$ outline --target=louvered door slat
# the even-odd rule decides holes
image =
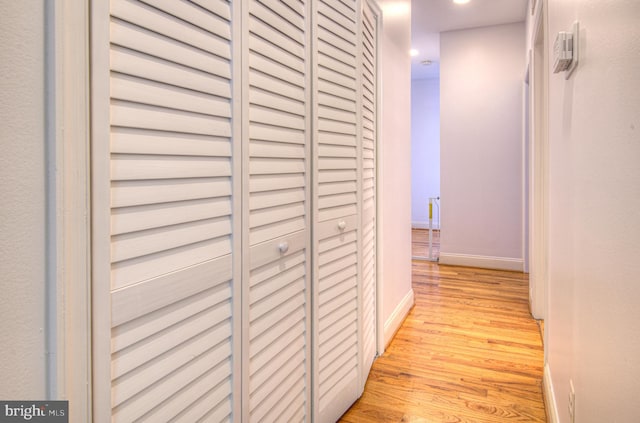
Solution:
[[[195,4],[196,4],[218,16],[231,21],[231,15],[229,5],[227,0],[189,0]]]
[[[263,22],[270,26],[274,30],[282,34],[291,40],[303,46],[305,42],[305,32],[304,17],[292,13],[286,8],[281,7],[278,3],[273,1],[269,2],[265,1],[268,6],[257,0],[249,1],[249,6],[251,15],[258,18]],[[292,22],[287,19],[293,17]]]
[[[167,251],[160,251],[156,254],[152,254],[130,260],[113,263],[111,266],[111,273],[114,288],[130,285],[134,284],[141,280],[151,279],[174,271],[178,267],[187,266],[194,266],[209,260],[213,260],[221,254],[229,250],[228,245],[228,240],[217,238],[173,248]]]
[[[220,118],[213,116],[207,116],[195,113],[168,109],[150,106],[138,103],[120,101],[113,99],[111,106],[111,122],[112,126],[135,128],[163,131],[188,133],[224,137],[231,137],[231,131],[228,118]]]
[[[356,69],[347,62],[342,61],[335,57],[330,54],[334,51],[332,50],[323,48],[318,50],[323,54],[318,57],[317,65],[325,67],[343,76],[351,78],[356,78]]]
[[[249,40],[249,48],[258,52],[266,58],[276,62],[281,65],[283,65],[300,74],[304,74],[304,68],[305,64],[303,59],[295,55],[291,55],[291,53],[282,49],[281,46],[275,45],[264,39],[253,35]],[[266,27],[265,31],[271,28]]]
[[[208,385],[213,385],[218,381],[230,378],[231,369],[228,365],[210,368],[210,363],[215,361],[215,351],[211,351],[193,360],[178,373],[166,379],[166,383],[156,385],[145,395],[139,395],[135,405],[125,404],[114,408],[112,417],[116,421],[134,421],[138,419],[153,421],[171,419],[181,412],[187,409],[189,404],[185,400],[198,398],[208,390]],[[197,383],[206,378],[207,383]]]
[[[177,225],[166,228],[155,228],[129,234],[114,235],[112,243],[112,257],[114,263],[168,250],[181,246],[216,238],[228,238],[231,233],[231,226],[227,218],[215,218]],[[219,255],[230,254],[230,244],[225,248],[220,248]]]
[[[310,377],[310,332],[309,179],[310,102],[309,79],[310,69],[308,43],[309,32],[308,3],[300,1],[245,0],[243,8],[244,38],[247,42],[244,57],[247,67],[243,84],[243,121],[247,137],[243,140],[244,164],[246,179],[244,195],[244,243],[246,264],[244,276],[248,283],[247,296],[244,300],[244,346],[243,357],[244,409],[243,422],[310,421],[311,400]]]
[[[252,105],[249,109],[249,117],[253,122],[265,124],[269,124],[275,126],[304,131],[306,122],[304,116],[283,112],[275,108]]]
[[[147,181],[143,180],[115,181],[111,183],[111,207],[119,207],[152,204],[168,203],[193,199],[227,196],[231,195],[231,185],[228,176],[218,178],[194,178],[171,180],[153,180]]]
[[[319,103],[341,110],[352,112],[356,113],[356,103],[353,101],[338,97],[338,96],[322,92],[318,92],[318,99]]]
[[[327,183],[323,184],[321,188],[318,192],[319,196],[324,196],[332,194],[339,194],[355,192],[357,191],[357,185],[356,181],[341,181],[343,182]]]
[[[353,89],[348,88],[338,84],[333,81],[329,79],[322,79],[322,87],[320,91],[330,95],[336,96],[340,99],[344,99],[348,100],[353,101]]]
[[[295,334],[296,330],[302,330],[304,326],[304,314],[303,310],[304,300],[299,297],[294,296],[281,302],[277,308],[273,308],[269,314],[264,316],[259,316],[254,322],[254,333],[252,333],[253,348],[251,357],[253,361],[260,361],[259,358],[263,358],[263,363],[261,367],[251,364],[250,369],[253,381],[256,385],[258,390],[265,389],[264,383],[268,378],[255,377],[255,375],[262,373],[272,374],[278,370],[277,366],[273,368],[270,364],[278,355],[283,354],[284,348],[291,343],[299,343],[299,337]],[[272,338],[278,338],[278,342],[274,343]],[[263,332],[259,332],[259,328],[265,329]]]
[[[342,135],[351,136],[347,139],[351,140],[350,144],[355,146],[356,140],[356,135],[357,129],[355,124],[329,120],[330,119],[324,119],[319,121],[318,126],[318,130],[326,133],[336,133]]]
[[[290,143],[274,142],[255,140],[250,143],[250,154],[254,157],[264,157],[262,158],[271,157],[292,158],[305,159],[305,150],[303,145],[294,145]]]
[[[261,124],[257,122],[254,122],[249,131],[249,136],[252,140],[271,141],[282,143],[286,142],[304,145],[304,133],[294,129],[272,126],[267,125],[269,124]]]
[[[326,208],[330,208],[339,206],[346,203],[347,204],[353,203],[357,201],[357,197],[355,191],[337,195],[320,197],[319,201],[320,203],[320,207]]]
[[[135,102],[171,109],[227,118],[231,117],[231,106],[229,100],[192,90],[188,90],[141,78],[118,74],[114,74],[111,80],[111,97],[116,100]]]
[[[328,142],[318,146],[318,152],[320,156],[325,157],[355,158],[357,153],[356,148],[352,147],[337,145],[333,145]]]
[[[305,208],[303,203],[297,203],[293,204],[283,204],[275,207],[253,211],[251,215],[252,226],[249,228],[258,228],[262,226],[277,223],[282,221],[304,216]]]
[[[231,147],[227,139],[188,134],[168,133],[160,131],[139,130],[134,128],[113,128],[111,135],[111,147],[113,153],[148,154],[180,156],[178,155],[193,156],[231,157]]]
[[[114,154],[111,168],[114,181],[135,180],[141,180],[191,178],[220,177],[227,177],[231,175],[231,168],[228,157],[201,157],[154,155]]]
[[[277,20],[281,20],[288,25],[274,25],[278,30],[288,34],[292,32],[295,34],[292,38],[298,37],[300,35],[294,30],[296,29],[303,33],[306,31],[305,24],[304,12],[298,13],[290,8],[285,4],[281,2],[270,1],[262,1],[255,4],[263,4],[272,11],[272,15],[266,14],[264,10],[260,11],[256,10],[251,11],[256,15],[260,15],[263,20],[272,22],[274,21],[268,18],[264,19],[265,15],[272,16]]]
[[[226,59],[231,60],[231,47],[228,39],[223,36],[229,32],[229,22],[220,22],[216,28],[211,28],[212,32],[204,30],[186,22],[175,19],[170,13],[132,0],[111,0],[111,15],[127,22],[157,33],[162,34],[191,46],[204,50]]]
[[[276,193],[270,192],[255,192],[250,203],[250,207],[252,210],[256,210],[282,205],[286,205],[304,202],[304,193],[299,190],[291,189],[287,190],[282,190]]]
[[[93,38],[98,67],[107,91],[95,96],[96,108],[107,112],[94,118],[109,132],[107,155],[95,159],[109,164],[105,204],[110,206],[107,246],[110,274],[108,280],[110,319],[100,336],[110,336],[110,352],[96,351],[96,362],[109,367],[110,381],[96,380],[96,398],[110,397],[110,414],[96,414],[96,421],[165,421],[216,416],[217,421],[232,420],[234,410],[239,411],[234,375],[240,372],[232,357],[239,353],[236,329],[239,279],[234,279],[235,256],[233,216],[240,211],[232,196],[241,187],[233,172],[240,158],[234,155],[233,95],[240,70],[232,68],[232,6],[227,1],[213,0],[199,5],[193,2],[166,0],[96,0],[95,28],[107,29]],[[111,389],[104,391],[105,382]]]
[[[250,32],[253,37],[260,38],[268,41],[272,43],[283,51],[287,52],[300,59],[304,59],[305,55],[304,46],[296,41],[288,37],[263,21],[250,14],[247,22]]]
[[[344,122],[350,124],[354,121],[356,113],[350,111],[346,111],[337,107],[333,105],[329,106],[320,106],[318,112],[318,117],[324,119],[331,120],[339,122]]]
[[[355,30],[354,22],[351,18],[353,17],[353,13],[347,10],[345,14],[345,9],[340,10],[340,6],[336,3],[329,4],[327,3],[320,3],[318,6],[318,11],[320,16],[325,17],[335,22],[344,28],[343,30],[350,32]],[[320,25],[323,20],[319,20]]]
[[[336,13],[332,13],[330,8],[323,7],[327,4],[319,3],[319,12],[317,21],[319,27],[330,32],[332,36],[340,38],[342,41],[337,46],[347,51],[349,50],[349,45],[355,47],[355,24],[341,15]]]
[[[305,16],[307,15],[305,2],[301,0],[281,0],[282,3],[285,4],[290,8],[301,16]]]
[[[305,353],[304,349],[294,349],[293,354],[286,348],[279,352],[277,357],[283,361],[275,360],[271,362],[267,369],[278,369],[271,373],[263,375],[254,375],[253,380],[262,387],[255,391],[252,399],[259,404],[271,397],[272,391],[266,387],[266,382],[271,381],[277,386],[283,383],[291,374],[296,372],[305,361]]]
[[[304,173],[305,169],[305,162],[303,158],[298,159],[289,157],[281,157],[277,158],[273,157],[254,157],[251,163],[251,166],[249,172],[253,175],[278,174],[290,174],[288,173],[297,174]]]
[[[264,73],[264,69],[253,69],[250,74],[251,74],[252,85],[266,91],[268,91],[290,99],[296,100],[304,96],[304,87],[302,86],[292,84],[290,80],[285,80],[277,76],[272,76]]]
[[[211,27],[219,29],[212,34],[226,39],[231,41],[231,29],[228,24],[229,18],[224,19],[213,13],[209,13],[189,2],[182,0],[141,0],[142,2],[166,12],[206,31],[210,31]]]
[[[118,51],[126,50],[120,46],[127,46],[131,55],[140,52],[158,59],[170,62],[179,56],[181,60],[178,64],[196,70],[227,79],[231,79],[231,67],[228,59],[216,55],[188,45],[159,33],[151,31],[115,18],[111,22],[111,42]],[[198,75],[195,71],[192,75]],[[126,60],[123,64],[128,64]],[[128,70],[126,73],[132,74]]]
[[[361,158],[358,133],[359,107],[357,30],[356,21],[357,1],[319,0],[314,11],[315,29],[318,40],[315,44],[316,71],[314,80],[316,129],[314,136],[315,191],[314,200],[314,302],[317,319],[314,334],[316,352],[315,361],[315,418],[319,423],[336,421],[357,398],[359,387],[358,285],[360,280],[358,247],[360,240],[359,216],[361,191],[359,179]]]
[[[118,405],[136,394],[147,390],[155,381],[159,381],[184,365],[188,364],[192,358],[201,354],[218,345],[210,335],[217,332],[219,336],[230,336],[230,329],[223,324],[216,328],[215,322],[221,323],[224,317],[216,316],[215,309],[203,312],[192,319],[187,320],[188,324],[180,324],[162,332],[161,336],[170,337],[174,345],[174,354],[169,358],[162,355],[156,356],[148,356],[136,348],[122,350],[115,354],[113,366],[115,379],[113,389],[114,406]],[[218,315],[229,312],[226,310],[218,310]],[[161,338],[156,336],[156,343],[162,342]],[[228,350],[228,345],[222,345],[223,350]]]
[[[252,90],[250,101],[254,104],[264,107],[270,107],[279,111],[285,112],[296,115],[302,116],[305,112],[304,103],[299,102],[287,97],[280,95],[280,94],[267,91],[263,91],[259,89]]]
[[[354,2],[350,0],[342,1],[337,0],[328,3],[327,6],[335,10],[339,13],[346,17],[351,21],[355,23],[355,11],[356,6]]]
[[[327,144],[342,145],[351,146],[355,146],[355,142],[354,138],[352,134],[345,133],[341,133],[325,131],[318,131],[317,138],[318,136],[318,141]]]
[[[157,227],[175,225],[195,220],[203,220],[209,218],[215,218],[227,216],[231,213],[231,205],[227,198],[223,198],[214,199],[200,199],[184,202],[179,202],[168,206],[163,204],[159,205],[149,205],[134,207],[129,207],[123,210],[114,209],[112,216],[112,232],[114,235],[124,233],[136,232]]]
[[[340,86],[349,90],[356,91],[356,82],[355,77],[351,77],[343,74],[340,72],[341,68],[335,69],[331,67],[332,61],[327,59],[321,61],[320,65],[318,68],[318,77],[323,80],[330,81],[334,84]]]

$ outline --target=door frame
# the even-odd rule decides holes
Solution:
[[[47,259],[48,271],[46,284],[47,348],[47,396],[51,399],[65,399],[74,405],[68,409],[70,421],[92,421],[91,279],[91,233],[90,98],[90,0],[59,0],[45,5],[46,59],[46,128],[45,141],[47,145]]]
[[[531,313],[535,319],[545,319],[547,314],[548,256],[547,255],[548,229],[549,152],[548,135],[548,79],[547,75],[548,59],[546,9],[546,2],[540,1],[536,9],[531,40],[531,57],[529,123],[529,229],[530,303]]]
[[[383,295],[383,261],[384,249],[382,225],[383,219],[383,190],[381,189],[383,177],[382,166],[384,159],[381,147],[380,136],[382,129],[382,76],[381,67],[382,63],[381,58],[382,49],[381,38],[383,34],[383,17],[382,10],[377,0],[364,0],[372,9],[376,15],[376,28],[377,34],[375,47],[377,52],[376,59],[376,116],[375,153],[376,167],[375,171],[376,185],[376,189],[375,193],[376,199],[376,232],[375,255],[376,259],[375,268],[376,275],[375,279],[376,301],[376,345],[377,357],[381,356],[384,352],[386,346],[384,336]]]

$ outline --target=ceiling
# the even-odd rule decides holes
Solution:
[[[439,32],[465,29],[525,21],[527,0],[472,0],[466,4],[454,4],[452,0],[412,0],[411,4],[412,24],[412,48],[418,50],[419,55],[412,57],[412,79],[438,78],[439,74],[440,42]],[[421,63],[426,60],[432,61],[432,65],[426,66]]]

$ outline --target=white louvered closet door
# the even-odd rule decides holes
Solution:
[[[361,387],[363,388],[377,352],[376,341],[376,265],[377,261],[376,246],[376,232],[377,228],[376,217],[377,202],[376,197],[376,171],[377,121],[377,42],[378,14],[368,1],[363,1],[361,27],[362,37],[360,41],[362,45],[361,57],[362,63],[362,118],[361,122],[362,132],[362,272],[362,374]]]
[[[231,218],[239,213],[239,204],[232,195],[241,187],[233,171],[239,158],[234,151],[233,95],[234,82],[231,5],[226,1],[124,0],[101,0],[93,3],[93,28],[94,210],[94,298],[95,422],[171,421],[234,421],[240,398],[235,395],[240,366],[231,358],[239,352],[239,340],[234,334],[239,323],[238,278],[239,263],[237,233],[238,223]]]
[[[310,83],[308,2],[299,0],[248,0],[243,3],[244,61],[243,90],[244,148],[244,173],[248,178],[244,185],[244,231],[243,322],[244,333],[243,352],[243,416],[245,422],[268,422],[311,421],[310,246]]]
[[[360,186],[360,150],[358,132],[359,106],[358,44],[357,21],[359,3],[354,0],[319,0],[314,2],[314,141],[313,146],[314,168],[314,220],[313,237],[314,259],[314,396],[315,422],[335,422],[359,396],[359,314]]]

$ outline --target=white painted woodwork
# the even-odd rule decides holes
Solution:
[[[95,121],[106,124],[109,134],[108,156],[93,159],[108,162],[108,187],[101,202],[110,205],[107,257],[93,257],[110,261],[109,302],[110,352],[107,362],[111,381],[95,380],[97,396],[105,383],[110,385],[110,415],[96,415],[97,421],[230,421],[234,419],[236,371],[233,356],[239,354],[234,313],[239,307],[234,278],[234,235],[233,215],[238,214],[233,197],[234,187],[234,150],[232,42],[231,4],[223,0],[209,1],[206,8],[190,2],[161,0],[104,0],[99,6],[109,13],[95,18],[108,24],[108,39],[101,39],[96,30],[94,48],[108,59],[108,72],[103,82],[109,89],[99,108],[107,107],[108,113],[94,116]]]
[[[291,0],[286,2],[249,0],[243,2],[243,62],[243,96],[242,100],[244,189],[243,198],[243,329],[243,422],[311,421],[311,362],[310,217],[310,62],[309,3]]]
[[[359,396],[376,353],[376,46],[377,14],[360,0],[96,0],[94,11],[94,170],[94,221],[102,225],[95,229],[93,268],[106,270],[109,278],[95,278],[94,295],[95,360],[96,421],[265,421],[335,422]]]
[[[362,118],[360,123],[362,132],[362,176],[361,180],[362,192],[362,282],[362,350],[361,387],[363,388],[377,352],[376,343],[376,269],[377,257],[376,244],[377,222],[376,218],[377,202],[376,198],[377,182],[376,150],[377,142],[377,46],[378,13],[368,1],[364,1],[362,7],[361,33],[362,37],[360,41],[362,46],[361,54],[362,72],[360,83],[362,88]]]
[[[358,17],[360,2],[353,0],[319,0],[314,3],[313,15],[314,19],[314,133],[313,148],[314,170],[313,282],[314,288],[314,422],[335,422],[360,395],[359,359],[361,345],[359,341],[360,309],[359,305],[361,266],[360,256],[361,236],[360,212],[361,208],[361,149],[358,124],[361,105],[359,97]]]

